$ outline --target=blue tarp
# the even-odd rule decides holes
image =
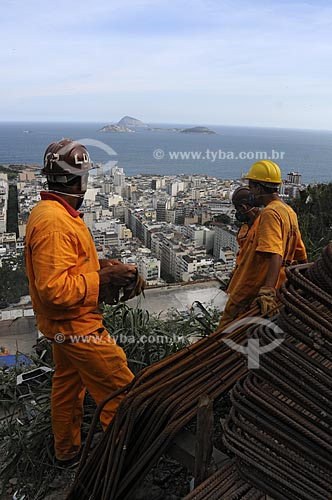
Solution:
[[[27,366],[31,364],[32,363],[31,359],[26,356],[22,354],[17,354],[19,355],[10,355],[0,356],[0,367],[12,367],[20,365],[23,366]]]

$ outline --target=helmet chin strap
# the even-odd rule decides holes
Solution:
[[[247,214],[251,212],[254,208],[257,208],[255,207],[251,207],[251,208],[241,213],[246,214]]]
[[[76,198],[80,198],[84,197],[85,193],[80,194],[76,194],[66,193],[54,190],[49,190],[49,192],[58,194],[63,195],[64,195]]]

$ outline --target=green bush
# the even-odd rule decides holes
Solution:
[[[302,237],[306,247],[308,255],[308,258],[311,262],[320,256],[322,248],[327,245],[332,238],[332,183],[327,184],[320,184],[316,186],[310,186],[301,192],[299,197],[292,201],[292,206],[297,213]]]
[[[2,260],[0,287],[0,308],[8,307],[11,304],[19,302],[21,296],[28,295],[29,293],[28,283],[25,271],[23,254],[18,256],[12,256]]]
[[[149,314],[148,311],[137,308],[131,308],[124,304],[118,304],[114,306],[106,305],[104,311],[104,324],[109,333],[114,337],[119,345],[125,350],[131,370],[136,374],[141,369],[170,355],[190,344],[192,336],[202,336],[216,328],[219,317],[219,313],[213,310],[208,319],[208,325],[203,325],[197,318],[194,313],[189,313],[184,316],[175,310],[169,310],[165,317],[155,314]]]

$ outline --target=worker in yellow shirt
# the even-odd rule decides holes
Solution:
[[[83,213],[79,212],[86,191],[89,172],[92,166],[88,152],[83,145],[67,139],[50,144],[45,153],[43,172],[47,177],[48,191],[41,192],[41,199],[31,212],[26,228],[25,252],[26,270],[29,282],[30,293],[38,327],[45,337],[52,341],[55,370],[52,383],[51,406],[55,453],[58,465],[69,467],[77,462],[81,446],[81,427],[84,395],[87,389],[98,405],[114,392],[130,383],[134,377],[127,365],[125,353],[108,334],[103,325],[102,317],[98,306],[105,298],[107,290],[130,286],[137,273],[136,266],[123,264],[118,261],[104,260],[99,261],[91,235],[83,220]],[[104,430],[112,419],[123,395],[119,395],[104,406],[100,419]]]
[[[262,314],[266,314],[276,306],[276,290],[286,279],[285,268],[295,261],[301,263],[308,262],[305,248],[301,238],[297,217],[293,209],[282,201],[277,193],[282,180],[279,166],[270,160],[263,160],[253,164],[245,178],[249,181],[250,198],[249,203],[253,206],[263,206],[256,224],[252,227],[251,233],[241,253],[240,262],[233,275],[228,291],[230,295],[223,314],[219,323],[219,328],[225,327],[229,323],[245,313],[255,305],[259,306]]]

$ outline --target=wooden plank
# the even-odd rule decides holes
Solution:
[[[213,442],[213,413],[212,402],[207,395],[202,395],[199,400],[197,416],[196,445],[195,443],[195,468],[194,472],[195,482],[195,487],[202,483],[210,474],[214,472],[211,465]]]

